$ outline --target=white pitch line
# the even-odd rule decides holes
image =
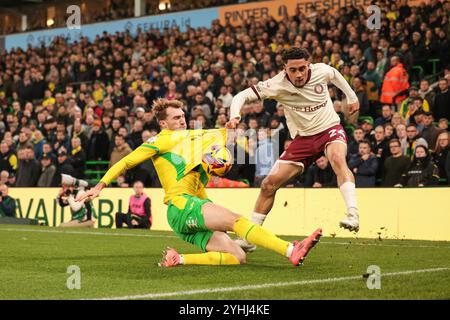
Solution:
[[[206,294],[228,292],[247,290],[255,290],[269,288],[303,285],[309,285],[356,280],[364,279],[362,275],[352,276],[334,278],[330,278],[311,280],[284,282],[268,283],[256,285],[237,286],[233,287],[212,288],[182,291],[159,293],[153,293],[138,295],[133,295],[117,297],[108,297],[97,299],[91,299],[94,300],[122,300],[145,299],[166,298],[176,296],[184,296],[200,294]],[[423,269],[381,274],[381,277],[409,275],[413,274],[446,271],[450,270],[447,266],[441,268]]]
[[[177,236],[167,235],[145,234],[119,233],[88,232],[80,231],[58,230],[48,230],[12,228],[1,228],[0,226],[0,231],[21,232],[53,233],[62,234],[74,234],[78,235],[82,234],[102,236],[118,236],[133,237],[166,238],[178,238]],[[320,244],[333,245],[342,245],[349,246],[353,245],[362,246],[385,247],[412,248],[429,248],[450,249],[450,246],[444,246],[422,245],[406,245],[387,244],[363,243],[335,242],[325,241],[321,240]],[[400,241],[402,240],[396,239],[387,239],[389,240]]]

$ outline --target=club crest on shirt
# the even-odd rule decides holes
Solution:
[[[153,143],[157,140],[157,136],[152,136],[154,137],[149,138],[147,141],[148,144],[152,144]]]
[[[316,84],[318,85],[315,85],[314,89],[315,93],[319,94],[323,93],[324,88],[323,87],[321,84]]]

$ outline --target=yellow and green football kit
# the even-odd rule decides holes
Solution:
[[[165,191],[164,203],[168,205],[167,217],[169,224],[173,230],[181,239],[197,246],[206,252],[206,247],[213,234],[205,225],[202,209],[203,203],[210,202],[205,191],[205,186],[208,182],[210,177],[201,165],[203,154],[211,150],[212,145],[226,145],[226,129],[213,129],[211,130],[189,130],[177,131],[163,130],[156,136],[150,139],[110,168],[101,181],[108,185],[114,179],[125,171],[151,158],[153,162],[162,186]],[[274,251],[282,255],[287,255],[289,243],[280,239],[270,232],[241,216],[234,224],[233,231],[238,235],[251,242]],[[239,264],[238,259],[230,253],[218,252],[209,252],[202,254],[193,254],[183,255],[184,264],[207,264],[211,265],[232,264]]]
[[[107,185],[114,179],[125,171],[132,168],[146,160],[151,158],[153,162],[163,188],[165,192],[164,203],[168,205],[168,222],[172,229],[181,239],[198,246],[204,251],[208,242],[212,235],[212,231],[208,230],[205,225],[201,209],[204,202],[210,202],[205,191],[205,187],[210,177],[201,165],[203,154],[209,150],[214,145],[226,145],[226,129],[213,129],[211,130],[187,130],[177,131],[163,130],[156,136],[150,139],[117,163],[109,170],[101,180]]]

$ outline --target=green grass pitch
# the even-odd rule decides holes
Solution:
[[[175,299],[450,299],[450,243],[424,241],[322,238],[321,242],[310,252],[303,267],[293,267],[287,259],[261,248],[248,255],[248,264],[240,266],[182,266],[166,269],[157,266],[163,250],[169,245],[182,253],[200,252],[193,246],[183,242],[169,232],[133,230],[89,230],[0,225],[0,299],[89,299],[110,298]],[[369,265],[378,265],[381,270],[381,289],[368,290],[365,275]],[[68,290],[66,280],[72,275],[66,272],[70,265],[79,266],[81,274],[81,289]],[[289,240],[293,237],[282,237]]]

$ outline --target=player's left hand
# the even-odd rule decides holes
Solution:
[[[349,112],[350,116],[351,115],[355,114],[358,110],[359,112],[360,106],[359,101],[356,102],[351,104],[348,104]]]

